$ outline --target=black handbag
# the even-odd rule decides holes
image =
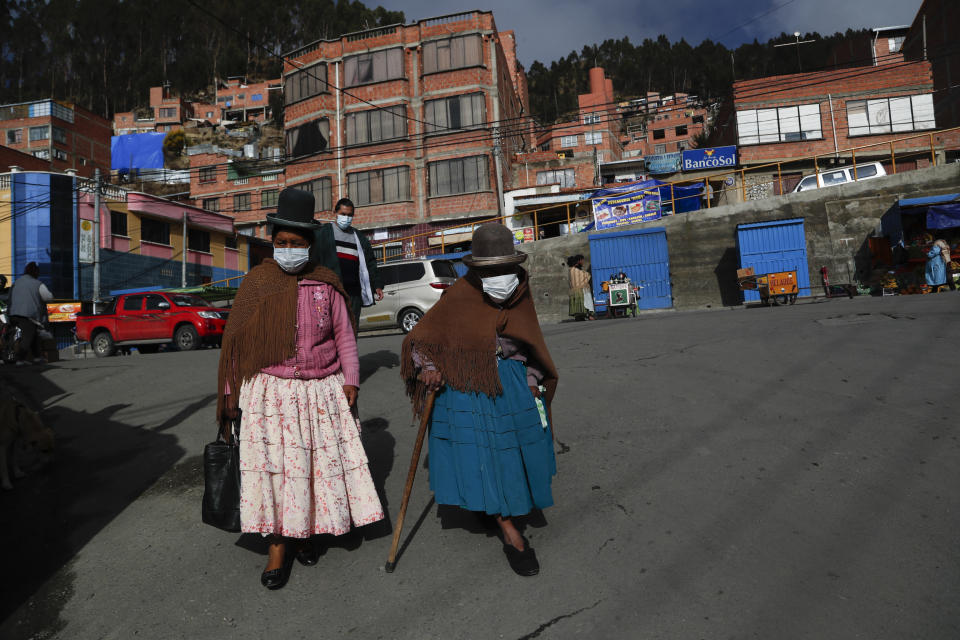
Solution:
[[[202,500],[202,522],[229,532],[240,532],[240,471],[239,438],[240,419],[239,415],[232,423],[229,443],[223,439],[222,429],[218,430],[217,439],[205,446],[203,455],[205,488]]]

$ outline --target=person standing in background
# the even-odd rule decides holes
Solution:
[[[335,224],[322,224],[315,233],[315,238],[311,250],[311,262],[331,269],[340,278],[349,297],[354,318],[359,319],[362,307],[372,306],[375,300],[383,300],[383,283],[377,267],[377,260],[369,240],[352,226],[354,206],[351,200],[344,198],[337,202],[334,211],[337,216]]]
[[[569,285],[569,315],[581,321],[584,317],[590,320],[595,319],[593,299],[590,283],[592,278],[587,272],[583,270],[584,256],[579,254],[567,258]]]
[[[33,364],[43,363],[44,359],[40,355],[40,348],[38,332],[47,317],[46,302],[54,297],[44,283],[39,280],[40,270],[36,262],[31,262],[26,265],[24,274],[16,279],[10,293],[9,314],[13,323],[21,329],[21,338],[17,351],[17,366],[24,366],[28,364],[27,359],[32,357]]]
[[[942,248],[935,242],[931,247],[927,254],[927,261],[925,269],[925,278],[926,284],[932,288],[933,292],[939,292],[940,288],[946,284],[946,266],[943,259]]]
[[[946,283],[952,291],[957,289],[952,275],[951,260],[952,262],[950,245],[940,236],[934,243],[933,247],[940,249],[941,256],[944,263],[944,267]]]

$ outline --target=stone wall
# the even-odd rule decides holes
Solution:
[[[664,227],[667,233],[673,295],[675,309],[701,309],[740,305],[743,299],[735,282],[739,259],[736,243],[737,224],[804,218],[811,287],[816,296],[821,281],[820,268],[826,265],[831,275],[831,282],[847,282],[865,274],[869,266],[868,237],[879,231],[881,217],[895,206],[900,198],[960,192],[960,164],[951,164],[872,180],[675,215],[656,222],[616,229]],[[590,262],[588,232],[570,236],[563,236],[520,246],[530,257],[524,266],[530,271],[532,287],[539,314],[543,322],[557,322],[567,318],[567,277],[566,256],[582,252]]]

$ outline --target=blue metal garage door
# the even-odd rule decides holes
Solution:
[[[737,225],[737,236],[741,268],[752,267],[756,274],[796,270],[799,296],[811,296],[805,237],[804,219],[795,219]],[[743,293],[747,302],[760,300],[758,292],[748,290]]]
[[[672,300],[666,232],[663,227],[598,234],[590,234],[589,241],[591,256],[590,260],[594,298],[599,308],[607,305],[607,294],[601,290],[601,282],[609,279],[611,274],[624,271],[634,283],[642,286],[638,303],[640,309],[672,308]]]

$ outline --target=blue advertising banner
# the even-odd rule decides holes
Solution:
[[[661,174],[674,173],[681,170],[682,156],[680,152],[669,153],[645,156],[645,160],[647,171],[652,174]]]
[[[737,146],[726,146],[724,147],[683,150],[682,155],[682,171],[693,171],[720,168],[731,168],[737,165]]]
[[[656,220],[661,217],[660,181],[651,180],[642,182],[631,183],[608,189],[598,190],[592,194],[595,229],[601,230]]]

